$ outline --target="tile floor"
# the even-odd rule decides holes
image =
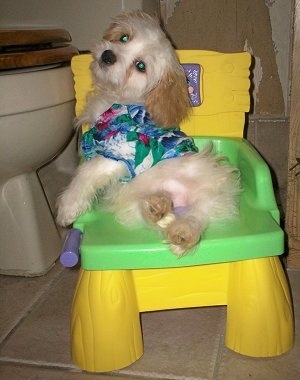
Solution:
[[[291,380],[300,379],[300,271],[288,271],[293,294],[296,330],[296,342],[294,348],[288,353],[277,358],[257,359],[241,356],[224,347],[225,307],[215,307],[146,313],[142,317],[145,351],[144,356],[131,366],[123,370],[107,374],[91,374],[82,372],[72,364],[69,351],[69,312],[78,270],[62,268],[58,263],[46,276],[35,278],[0,276],[0,380],[21,380],[26,379],[55,380],[130,379],[190,379],[242,380],[246,379],[269,380]]]

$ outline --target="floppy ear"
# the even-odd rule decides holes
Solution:
[[[155,122],[158,125],[165,128],[177,126],[188,114],[191,105],[188,93],[187,82],[183,69],[180,67],[175,70],[170,69],[165,73],[160,81],[155,88],[150,91],[147,95],[145,103],[146,108],[151,117]]]

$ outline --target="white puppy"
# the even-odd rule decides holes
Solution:
[[[157,20],[140,11],[134,11],[117,17],[106,31],[102,40],[93,51],[93,60],[91,67],[94,79],[94,93],[89,97],[86,108],[79,119],[79,123],[90,123],[90,129],[82,136],[82,151],[86,161],[80,166],[76,175],[69,186],[58,201],[58,223],[65,226],[71,224],[78,216],[91,208],[94,201],[101,195],[102,207],[114,212],[118,220],[126,225],[139,225],[143,221],[158,227],[163,232],[172,252],[179,256],[185,253],[198,243],[204,230],[212,220],[230,217],[237,214],[237,200],[239,192],[239,181],[237,171],[211,154],[211,146],[199,154],[192,139],[183,134],[176,125],[187,116],[190,105],[185,74],[169,41],[161,29]]]

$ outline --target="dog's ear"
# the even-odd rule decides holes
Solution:
[[[187,117],[191,106],[188,93],[187,82],[183,69],[181,67],[174,71],[171,69],[165,73],[160,81],[147,95],[145,103],[146,108],[151,117],[155,122],[158,125],[165,128],[177,126],[183,119]]]

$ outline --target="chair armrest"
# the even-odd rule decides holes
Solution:
[[[241,139],[240,149],[239,147],[238,165],[241,175],[241,181],[246,200],[253,207],[262,210],[269,211],[275,220],[279,223],[280,217],[274,194],[272,180],[269,168],[265,161],[246,139]]]
[[[195,137],[195,141],[200,150],[204,148],[209,142],[213,141],[213,153],[227,158],[231,164],[239,169],[241,177],[241,184],[243,191],[242,196],[251,207],[260,210],[269,211],[275,220],[279,223],[279,213],[274,194],[272,180],[269,167],[261,156],[247,140],[242,138],[220,137]]]

